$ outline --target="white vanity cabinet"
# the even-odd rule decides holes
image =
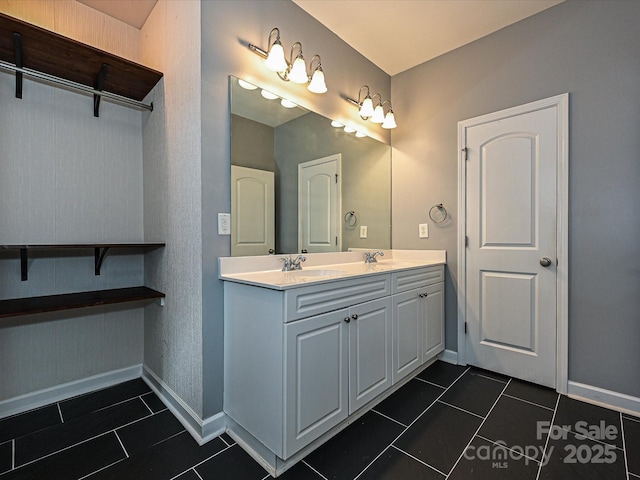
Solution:
[[[372,270],[368,275],[322,282],[303,283],[286,288],[272,288],[225,280],[225,334],[224,411],[227,416],[230,434],[272,472],[280,473],[350,422],[390,393],[394,384],[435,356],[443,347],[443,319],[442,304],[443,266],[438,265],[393,272]]]
[[[418,367],[444,350],[444,270],[442,266],[434,266],[397,272],[392,274],[393,294],[392,298],[393,320],[393,380],[394,384],[414,371]]]
[[[285,324],[285,434],[284,459],[296,452],[347,418],[352,413],[391,387],[391,299],[386,297],[336,311]]]

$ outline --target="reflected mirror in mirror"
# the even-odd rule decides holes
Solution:
[[[294,104],[232,76],[230,80],[231,96],[231,152],[232,186],[231,255],[236,256],[347,251],[351,248],[390,249],[391,147],[367,136],[359,137],[331,124],[331,120]]]

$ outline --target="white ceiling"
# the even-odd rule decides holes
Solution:
[[[452,50],[560,3],[565,0],[292,0],[355,49],[388,74],[392,76]],[[137,28],[141,28],[158,0],[77,0],[80,2]]]
[[[388,74],[392,76],[471,42],[527,17],[558,4],[564,0],[340,0],[291,0],[331,30],[352,47]]]

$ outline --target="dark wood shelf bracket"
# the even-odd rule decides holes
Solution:
[[[103,63],[100,71],[97,78],[96,83],[95,90],[100,93],[103,89],[105,79],[109,66],[107,63]],[[101,96],[94,93],[94,117],[99,117],[99,111]]]
[[[21,268],[21,280],[23,281],[27,281],[28,279],[28,249],[26,248],[21,248],[20,250]]]
[[[22,60],[22,34],[15,32],[13,34],[14,54],[14,58],[16,67],[21,68],[23,67]],[[15,94],[16,98],[22,99],[23,74],[19,71],[16,71],[16,92]]]
[[[105,257],[106,257],[109,247],[99,248],[101,247],[97,247],[94,249],[95,263],[95,275],[99,277],[100,273],[101,267]]]

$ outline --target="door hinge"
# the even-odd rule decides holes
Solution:
[[[469,242],[468,240],[468,236],[465,236],[465,247],[468,247]]]
[[[335,174],[335,181],[337,185],[338,182],[338,174]]]
[[[335,239],[335,244],[337,247],[338,243],[338,236],[336,236]]]
[[[464,333],[467,334],[467,323],[465,320],[464,325]]]
[[[463,152],[464,152],[464,159],[467,160],[468,160],[468,149],[469,148],[465,147],[460,150]]]

